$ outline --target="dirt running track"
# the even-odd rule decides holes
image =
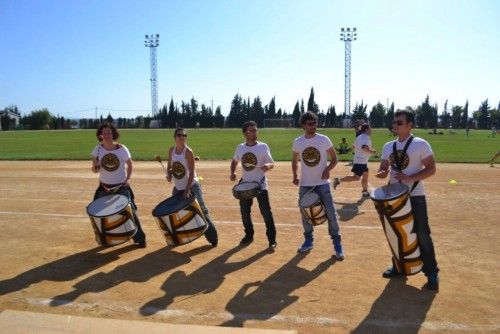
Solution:
[[[500,240],[499,236],[500,168],[492,168],[485,164],[439,164],[437,174],[426,182],[430,220],[441,274],[441,288],[438,295],[421,289],[426,280],[423,274],[388,281],[380,275],[390,262],[389,249],[371,200],[361,200],[359,183],[342,184],[334,193],[343,236],[346,258],[342,263],[332,260],[332,247],[324,224],[315,230],[315,248],[307,255],[300,255],[295,251],[303,239],[297,206],[297,188],[291,184],[290,163],[279,163],[270,174],[270,196],[278,233],[278,249],[268,253],[263,222],[255,203],[253,215],[256,226],[256,241],[248,247],[241,249],[237,247],[243,233],[238,204],[231,196],[232,183],[229,179],[229,162],[198,162],[198,174],[203,177],[202,184],[206,200],[219,232],[220,246],[211,249],[203,237],[189,244],[168,251],[151,214],[152,209],[170,193],[172,186],[165,181],[160,164],[153,162],[135,162],[132,183],[148,243],[148,248],[138,249],[130,243],[106,249],[97,247],[85,210],[96,187],[97,177],[90,172],[90,162],[17,162],[1,161],[0,166],[0,227],[4,235],[0,248],[0,310],[10,309],[52,313],[161,322],[268,328],[295,329],[300,333],[378,333],[382,332],[413,333],[500,332]],[[334,175],[344,175],[351,169],[341,162],[334,171]],[[371,187],[381,186],[385,182],[371,177]],[[458,183],[450,186],[450,178]]]

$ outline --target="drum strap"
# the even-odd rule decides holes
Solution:
[[[393,168],[394,168],[399,171],[402,172],[403,168],[402,167],[402,163],[403,163],[402,159],[405,155],[409,146],[415,137],[413,136],[414,135],[410,136],[405,145],[402,151],[401,156],[398,156],[396,146],[396,141],[394,141],[393,146],[393,153],[394,163]],[[414,190],[419,182],[420,181],[415,181],[412,186],[410,190],[410,193]]]

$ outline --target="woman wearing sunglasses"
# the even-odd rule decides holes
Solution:
[[[218,243],[218,236],[215,226],[212,221],[204,201],[201,187],[195,169],[195,159],[192,149],[187,146],[187,134],[184,128],[177,128],[174,132],[174,138],[175,146],[170,148],[167,155],[168,159],[167,170],[167,179],[170,183],[174,179],[174,187],[172,191],[172,196],[181,194],[183,198],[188,198],[191,196],[195,196],[207,220],[208,228],[205,233],[206,240],[215,247]]]

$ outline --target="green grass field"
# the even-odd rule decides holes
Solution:
[[[86,160],[90,158],[90,153],[96,144],[95,130],[61,130],[57,131],[0,131],[0,160]],[[468,138],[463,130],[456,130],[456,134],[450,134],[446,131],[441,135],[429,135],[427,130],[416,129],[414,133],[430,142],[438,162],[465,162],[478,163],[488,161],[500,147],[500,136],[493,138],[488,138],[489,130],[472,130]],[[194,129],[189,131],[188,144],[201,159],[207,160],[228,160],[232,158],[236,145],[244,140],[240,129]],[[134,160],[151,160],[158,154],[165,158],[168,147],[173,144],[173,129],[122,129],[119,141],[126,145],[130,150]],[[291,146],[294,139],[302,134],[302,130],[296,129],[259,129],[259,140],[268,143],[275,161],[291,160]],[[350,129],[328,129],[319,129],[319,133],[327,134],[336,146],[342,137],[346,137],[350,145],[354,139],[354,132]],[[375,149],[380,152],[384,143],[392,139],[386,129],[374,129],[372,136],[372,143]],[[352,160],[352,154],[339,156],[340,160]]]

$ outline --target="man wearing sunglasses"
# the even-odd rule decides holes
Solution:
[[[335,258],[340,261],[344,259],[344,255],[341,241],[341,237],[330,187],[330,173],[337,163],[337,159],[333,145],[329,138],[323,134],[316,133],[318,119],[317,115],[310,111],[301,115],[300,122],[305,134],[296,138],[293,144],[293,155],[292,162],[293,184],[300,185],[299,190],[299,199],[310,192],[316,193],[319,197],[324,206],[328,221],[328,231],[334,245]],[[301,211],[305,242],[298,248],[298,252],[302,253],[310,251],[313,247],[313,234],[314,228]],[[298,164],[299,156],[301,162],[300,181],[298,177]]]
[[[414,230],[417,235],[423,264],[423,271],[429,281],[423,287],[437,292],[439,288],[438,268],[432,239],[428,221],[425,191],[422,181],[435,174],[436,168],[432,149],[428,142],[421,138],[413,136],[411,131],[414,123],[414,114],[406,111],[399,111],[394,114],[393,131],[398,136],[396,140],[386,143],[383,147],[379,171],[375,176],[379,178],[386,178],[390,170],[390,183],[401,182],[407,185],[411,191],[410,199],[414,221]],[[394,265],[383,273],[383,277],[388,278],[400,275],[395,265]]]

